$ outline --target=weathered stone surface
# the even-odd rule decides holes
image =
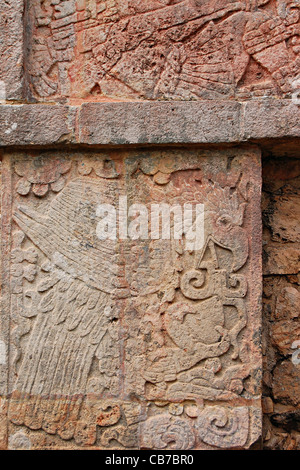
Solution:
[[[289,0],[245,0],[238,2],[231,0],[154,0],[143,2],[136,0],[113,0],[109,2],[80,0],[44,3],[40,0],[30,0],[28,10],[28,23],[27,39],[30,53],[27,62],[30,90],[33,98],[40,100],[55,100],[63,98],[108,99],[162,99],[181,100],[238,98],[247,99],[270,96],[292,96],[299,73],[299,3]]]
[[[269,243],[267,247],[265,247],[264,252],[265,257],[264,272],[265,275],[276,275],[295,274],[299,273],[300,265],[300,252],[298,246],[290,245],[282,246]]]
[[[260,196],[260,152],[254,148],[229,150],[99,151],[44,151],[8,153],[4,155],[4,179],[3,198],[6,216],[2,228],[4,267],[4,311],[10,315],[10,330],[4,329],[2,338],[9,346],[8,397],[3,387],[3,399],[9,398],[7,418],[9,448],[34,449],[114,448],[127,449],[208,449],[247,448],[259,439],[261,432],[261,388],[260,316],[261,274]],[[97,206],[104,203],[118,207],[120,196],[128,198],[128,206],[141,203],[149,210],[151,204],[204,204],[205,229],[202,249],[194,250],[186,234],[184,239],[134,239],[140,227],[133,219],[138,214],[128,213],[129,237],[106,240],[99,239]]]
[[[264,273],[273,275],[298,274],[300,267],[300,240],[299,217],[299,187],[300,183],[299,162],[299,158],[288,161],[285,157],[274,160],[273,165],[270,161],[266,162],[264,173],[264,185],[265,191],[263,197],[264,237]]]
[[[299,219],[296,215],[298,208],[299,190],[300,186],[299,157],[297,152],[292,159],[284,155],[284,149],[280,158],[268,158],[263,163],[264,195],[263,201],[264,231],[264,270],[267,275],[264,281],[264,305],[263,316],[264,322],[263,337],[264,373],[264,392],[266,396],[263,404],[267,402],[269,406],[264,406],[265,413],[264,426],[264,448],[274,450],[300,450],[299,421],[299,366],[298,361],[300,340],[299,317],[300,294],[299,287],[300,283],[299,268],[300,253],[298,237],[299,231]]]
[[[274,425],[282,428],[289,432],[294,429],[298,431],[300,431],[300,411],[288,411],[290,412],[275,413],[272,417],[272,424],[275,424]]]
[[[292,351],[291,348],[291,337],[295,341],[298,339],[300,342],[300,326],[299,321],[287,320],[282,321],[278,321],[273,324],[271,330],[271,337],[274,345],[282,355],[286,356],[290,355]]]
[[[224,102],[212,102],[207,101],[199,103],[89,103],[81,105],[79,119],[79,133],[78,140],[83,143],[92,144],[139,144],[152,143],[156,144],[179,143],[220,143],[225,141],[230,143],[240,140],[241,107],[238,103]]]
[[[268,194],[273,193],[278,196],[282,191],[286,192],[288,191],[290,195],[297,195],[299,189],[300,173],[300,169],[299,148],[295,147],[297,150],[293,156],[293,152],[289,152],[288,144],[284,149],[284,140],[282,143],[282,148],[280,154],[280,158],[273,158],[273,154],[271,151],[272,158],[265,159],[263,167],[263,182],[265,193],[263,194],[264,198]],[[294,142],[297,146],[297,141]]]
[[[75,129],[75,113],[73,109],[58,105],[51,106],[35,105],[2,105],[0,108],[0,146],[37,145],[49,145],[67,142],[72,142]]]
[[[284,361],[275,368],[274,373],[274,383],[273,388],[274,398],[280,401],[285,404],[300,405],[300,387],[299,366],[294,365],[290,360],[288,361]]]
[[[1,1],[0,8],[0,55],[1,59],[0,66],[0,101],[11,100],[20,100],[25,97],[23,88],[24,82],[24,61],[23,57],[24,47],[23,38],[24,0],[7,0]]]
[[[280,355],[290,358],[293,352],[292,345],[298,341],[300,341],[299,307],[300,303],[300,293],[295,287],[291,286],[284,287],[276,297],[276,301],[274,311],[271,311],[270,336],[272,343],[272,345]],[[277,294],[277,289],[274,290]]]
[[[262,401],[262,409],[264,414],[272,414],[274,411],[274,405],[272,399],[269,397],[264,397]]]
[[[269,225],[273,241],[292,242],[300,242],[300,230],[299,226],[300,212],[300,195],[296,194],[284,194],[282,195],[273,195],[271,208],[269,216]]]
[[[275,100],[262,100],[262,101],[245,102],[245,125],[245,131],[244,138],[261,139],[275,138],[278,139],[286,137],[300,137],[300,132],[299,120],[300,114],[300,106],[295,104],[290,100],[280,100],[280,102],[276,102]]]
[[[276,306],[275,319],[292,319],[294,320],[299,318],[300,314],[299,308],[300,302],[300,293],[295,287],[290,286],[283,288],[278,297],[276,302]]]
[[[282,100],[264,100],[264,104],[256,100],[252,104],[233,102],[229,100],[188,102],[143,102],[85,103],[80,106],[44,105],[0,105],[0,146],[46,146],[67,143],[73,144],[106,145],[185,144],[239,144],[244,142],[259,143],[268,151],[277,152],[281,155],[289,151],[289,145],[291,145],[290,153],[294,152],[298,157],[298,148],[300,113],[300,107],[291,103],[287,104]],[[278,135],[287,137],[285,145],[277,139]],[[281,124],[280,135],[274,123],[277,119]],[[296,161],[293,167],[293,173],[299,171]],[[267,112],[270,106],[273,113]],[[262,105],[266,112],[262,111]]]

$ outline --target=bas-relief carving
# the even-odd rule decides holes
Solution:
[[[99,99],[109,97],[113,98],[158,99],[219,99],[230,98],[245,99],[262,96],[286,96],[294,92],[293,83],[298,79],[300,67],[300,43],[299,4],[293,0],[243,0],[238,2],[233,0],[155,0],[144,2],[137,0],[120,1],[84,0],[30,0],[27,13],[30,24],[28,67],[31,94],[38,99],[54,99],[66,97]]]
[[[255,225],[260,223],[255,208],[259,202],[260,155],[254,150],[200,151],[166,151],[136,152],[79,153],[45,152],[40,155],[10,155],[13,190],[12,218],[11,275],[10,405],[8,413],[11,441],[37,448],[174,448],[182,449],[214,447],[227,448],[247,447],[259,437],[260,358],[258,330],[260,326],[259,309],[259,281],[253,277],[252,263],[259,258],[259,247],[252,235]],[[166,202],[170,204],[201,203],[205,205],[205,243],[201,252],[185,251],[184,240],[99,240],[96,233],[98,203],[118,205],[120,195],[128,196],[128,203],[152,204]]]

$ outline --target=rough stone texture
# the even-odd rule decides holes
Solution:
[[[214,142],[218,143],[226,141],[230,143],[240,141],[240,126],[242,109],[238,103],[205,101],[200,103],[112,103],[96,103],[82,104],[78,121],[78,140],[83,143],[90,144],[137,144],[200,143]]]
[[[46,105],[0,105],[0,147],[17,146],[46,146],[62,144],[76,144],[110,146],[130,145],[205,144],[217,144],[258,143],[275,154],[299,155],[300,121],[300,107],[290,100],[281,100],[267,99],[262,102],[256,101],[245,103],[232,102],[228,100],[189,102],[164,102],[86,103],[80,106]]]
[[[245,104],[244,119],[244,135],[241,140],[246,139],[281,139],[291,137],[293,138],[300,137],[300,129],[299,122],[300,106],[295,104],[290,100],[282,100],[279,102],[275,100],[264,100],[262,101],[248,102]]]
[[[50,145],[67,142],[72,142],[75,129],[75,112],[70,108],[59,105],[50,106],[36,105],[4,105],[0,107],[0,146],[37,145]]]
[[[98,0],[75,0],[48,2],[30,0],[26,17],[28,22],[27,39],[30,53],[27,59],[30,91],[33,98],[40,100],[55,100],[64,98],[83,99],[169,99],[173,100],[224,99],[247,99],[270,96],[290,96],[295,90],[294,82],[299,78],[299,4],[293,0],[191,0],[153,0],[145,2],[140,0],[112,0],[105,2]]]
[[[229,150],[96,151],[45,151],[5,153],[3,161],[3,207],[2,242],[4,258],[3,310],[10,318],[10,330],[4,329],[2,339],[9,348],[9,357],[5,356],[4,372],[7,379],[9,402],[6,425],[4,421],[7,403],[3,403],[2,436],[8,430],[8,448],[55,449],[86,448],[109,449],[209,449],[248,448],[261,437],[261,316],[260,312],[261,278],[260,192],[261,184],[260,152],[254,148]],[[205,231],[202,250],[194,251],[187,240],[123,239],[101,241],[97,236],[97,206],[101,203],[118,205],[120,196],[128,196],[128,205],[141,204],[205,204]],[[129,230],[138,230],[131,217],[129,213]]]
[[[300,449],[299,366],[293,359],[299,357],[299,251],[300,25],[300,0],[29,0],[4,0],[0,6],[0,147],[4,154],[2,182],[2,306],[0,320],[0,449],[88,448],[165,448],[186,449],[248,448],[259,438],[261,430],[261,407],[265,415],[264,440],[266,449]],[[173,201],[185,203],[187,199],[208,205],[205,252],[197,260],[172,241],[135,243],[127,241],[103,245],[95,239],[95,216],[88,218],[100,197],[113,203],[125,193],[131,202]],[[264,314],[263,318],[264,396],[260,403],[261,346],[260,331],[260,186],[258,144],[264,153]]]
[[[24,49],[23,36],[23,22],[24,0],[6,0],[1,2],[0,7],[0,55],[1,59],[0,64],[0,102],[6,100],[21,100],[24,96],[24,71],[23,67],[24,63],[23,54]]]
[[[264,226],[264,270],[265,274],[264,289],[264,332],[263,336],[264,366],[264,394],[268,403],[264,408],[265,414],[264,433],[265,449],[300,450],[300,367],[298,363],[300,344],[300,324],[299,320],[300,292],[299,286],[300,250],[299,208],[300,194],[300,159],[277,158],[269,157],[264,161],[264,191],[263,204]]]

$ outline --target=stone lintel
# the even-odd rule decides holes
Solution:
[[[226,144],[247,143],[256,143],[286,139],[296,139],[300,137],[300,108],[290,100],[271,100],[246,102],[224,101],[214,102],[210,101],[190,102],[118,102],[86,103],[79,106],[71,106],[42,104],[4,105],[0,107],[0,147],[33,146],[49,146],[63,144],[96,146],[145,145]]]

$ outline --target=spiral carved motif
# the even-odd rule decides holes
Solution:
[[[190,449],[194,446],[195,438],[193,431],[189,423],[181,419],[172,417],[167,415],[161,415],[150,418],[144,425],[142,439],[144,448],[155,449],[170,449],[185,450]]]

